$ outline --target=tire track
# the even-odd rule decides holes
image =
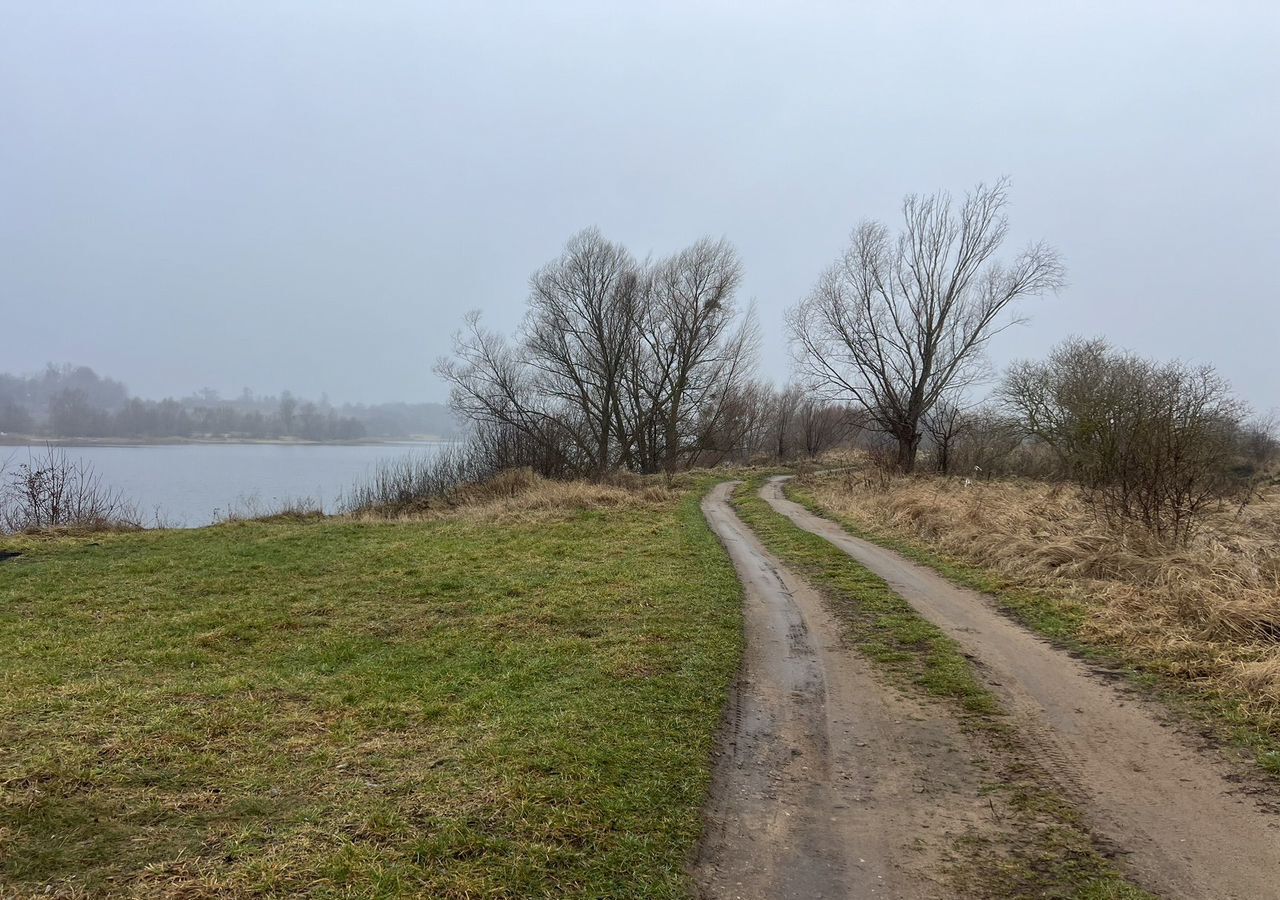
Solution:
[[[864,658],[842,646],[840,625],[810,586],[772,558],[726,502],[733,484],[719,484],[702,503],[705,517],[728,551],[744,588],[745,655],[722,729],[706,813],[707,827],[694,875],[704,896],[711,898],[919,898],[951,896],[939,875],[956,838],[992,831],[977,752],[953,718],[878,682]]]
[[[1173,729],[1161,723],[1147,704],[1099,679],[1084,664],[1010,621],[983,595],[953,585],[938,574],[891,551],[855,537],[782,496],[783,476],[768,480],[759,495],[799,527],[823,537],[883,579],[915,609],[954,639],[977,663],[978,672],[1019,723],[1026,739],[1040,750],[1040,761],[1068,794],[1080,803],[1094,832],[1122,851],[1124,864],[1141,884],[1170,897],[1254,900],[1280,897],[1280,819],[1239,788],[1235,768],[1204,753]]]

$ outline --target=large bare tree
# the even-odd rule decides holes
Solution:
[[[640,279],[637,264],[627,249],[604,238],[597,229],[586,229],[570,239],[562,255],[542,268],[531,278],[529,308],[524,327],[524,348],[528,364],[535,370],[534,382],[537,392],[574,411],[565,423],[578,433],[578,442],[590,458],[590,467],[602,475],[629,449],[612,440],[617,436],[623,398],[621,392],[634,335]]]
[[[640,420],[636,430],[647,437],[640,469],[673,471],[699,449],[702,436],[718,430],[722,410],[750,373],[755,339],[754,316],[750,309],[740,317],[733,301],[741,278],[741,266],[734,248],[725,241],[706,238],[649,268],[637,312],[636,355],[631,371],[634,397]]]
[[[1044,243],[1031,244],[1006,266],[993,258],[1007,237],[1008,184],[1004,178],[992,186],[978,185],[957,208],[948,194],[912,195],[903,201],[903,229],[895,236],[883,223],[868,221],[855,228],[845,254],[823,275],[814,291],[788,313],[788,326],[798,371],[814,388],[835,399],[856,402],[866,409],[873,424],[897,441],[897,468],[909,473],[914,467],[922,435],[922,420],[944,394],[969,385],[984,373],[984,350],[991,337],[1018,320],[1008,309],[1020,298],[1060,288],[1065,274],[1057,253]]]

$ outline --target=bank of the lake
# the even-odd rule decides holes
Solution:
[[[320,444],[290,441],[238,442],[186,442],[178,443],[58,445],[70,460],[89,463],[105,485],[117,491],[137,507],[144,523],[186,527],[203,526],[231,513],[251,514],[268,510],[287,502],[309,499],[331,513],[339,506],[342,495],[357,481],[367,477],[380,462],[410,454],[423,455],[437,453],[447,442]],[[0,464],[11,468],[45,453],[44,443],[0,447]]]

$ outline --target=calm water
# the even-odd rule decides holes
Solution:
[[[251,512],[256,508],[264,511],[288,499],[312,498],[332,512],[341,494],[370,472],[377,461],[436,452],[445,444],[416,443],[412,444],[348,445],[204,444],[145,446],[69,446],[62,448],[69,458],[88,460],[102,477],[103,484],[118,489],[138,506],[148,524],[153,522],[157,510],[166,524],[191,527],[207,524],[230,509]],[[27,461],[29,448],[0,446],[0,463],[9,458],[12,465]],[[43,454],[43,446],[29,451]]]

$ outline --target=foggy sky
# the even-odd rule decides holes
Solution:
[[[1012,177],[1010,256],[1025,241],[1044,237],[1064,254],[1071,285],[1057,297],[1029,301],[1032,323],[998,337],[993,361],[1040,354],[1066,334],[1103,335],[1145,354],[1215,363],[1257,409],[1280,406],[1280,7],[1273,3],[1106,3],[788,4],[259,2],[4,2],[0,2],[0,371],[35,371],[47,361],[83,363],[125,381],[135,394],[155,397],[198,389],[327,392],[334,400],[445,399],[446,390],[429,371],[468,308],[483,308],[487,324],[510,331],[523,311],[528,275],[588,224],[642,255],[668,253],[706,234],[731,239],[745,260],[744,298],[758,301],[765,374],[782,381],[790,370],[781,313],[807,292],[862,218],[896,219],[902,195]]]

